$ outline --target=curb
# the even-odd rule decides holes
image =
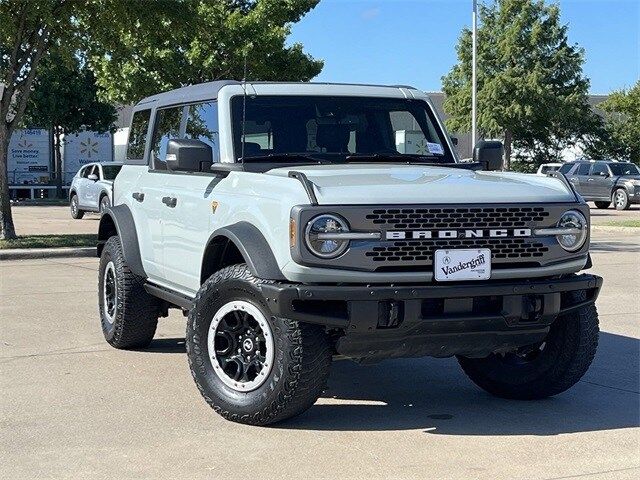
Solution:
[[[640,234],[640,228],[638,227],[613,226],[602,225],[591,225],[591,229],[595,231],[601,232],[616,233],[633,233]]]
[[[96,247],[65,247],[63,248],[40,248],[8,249],[0,250],[0,260],[14,260],[31,259],[54,258],[85,257],[96,257]]]

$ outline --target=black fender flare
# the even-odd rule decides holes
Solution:
[[[98,238],[97,255],[100,256],[107,240],[115,234],[119,237],[122,247],[125,260],[131,271],[136,275],[146,278],[147,276],[142,264],[136,227],[131,211],[127,205],[123,204],[107,208],[101,217],[98,230]]]
[[[218,238],[223,237],[232,242],[242,255],[252,275],[260,279],[285,281],[286,279],[280,269],[273,253],[267,241],[261,231],[256,227],[250,223],[243,221],[216,230],[209,236],[205,253],[213,241]],[[204,267],[204,263],[206,256],[206,252],[203,256],[201,271]]]

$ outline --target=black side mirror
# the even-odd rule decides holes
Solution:
[[[606,172],[599,172],[599,175],[605,178],[609,177],[609,174]]]
[[[170,139],[167,145],[166,162],[168,170],[175,171],[198,172],[210,171],[209,170],[213,162],[213,154],[211,146],[199,140],[191,139]]]
[[[480,163],[483,170],[490,171],[500,170],[502,166],[504,150],[502,142],[498,141],[483,141],[476,142],[473,153],[473,158],[474,162]]]
[[[459,140],[457,137],[451,136],[450,138],[452,143],[454,146],[458,146]]]

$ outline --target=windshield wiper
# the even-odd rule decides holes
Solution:
[[[321,159],[306,153],[286,152],[281,153],[274,153],[241,157],[240,156],[239,161],[247,163],[256,162],[265,162],[283,160],[289,160],[306,162],[311,161],[315,163],[320,163]]]
[[[409,163],[413,160],[420,159],[418,160],[441,161],[446,161],[445,157],[433,155],[413,154],[391,153],[353,153],[355,154],[350,154],[345,157],[345,161],[370,161],[383,162],[390,159],[394,160],[403,160]]]

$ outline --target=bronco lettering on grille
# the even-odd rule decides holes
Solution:
[[[386,240],[429,239],[435,238],[442,239],[473,238],[489,238],[512,237],[530,237],[532,234],[532,230],[528,228],[517,228],[513,229],[475,229],[453,230],[436,230],[392,231],[386,231]]]

